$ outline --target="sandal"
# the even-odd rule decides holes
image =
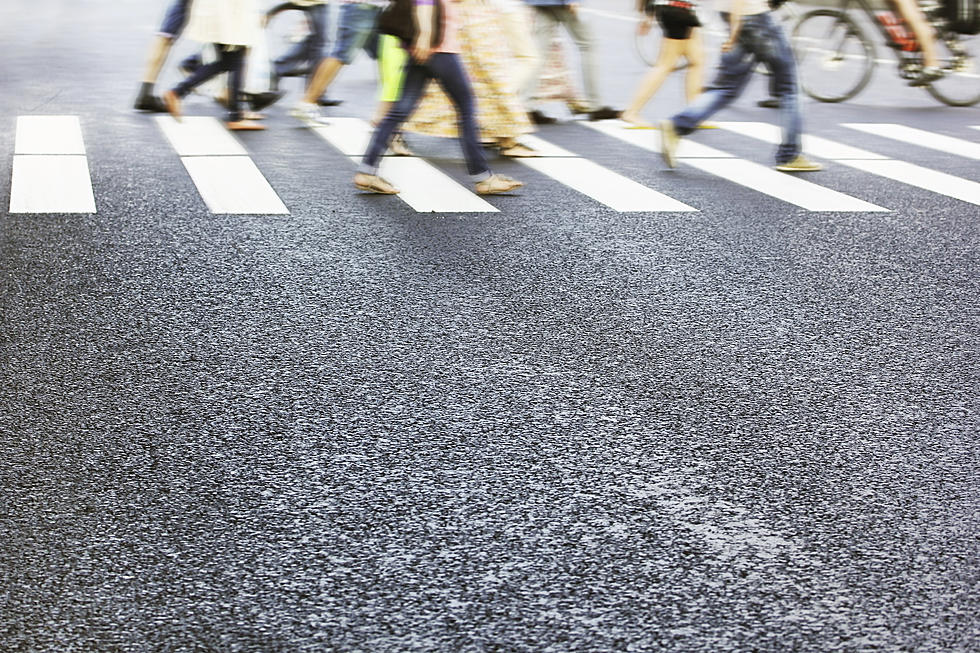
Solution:
[[[396,133],[391,140],[389,144],[389,149],[394,156],[414,156],[414,154],[408,147],[402,134],[400,133]]]
[[[242,119],[244,120],[230,121],[226,123],[227,128],[232,131],[255,131],[266,130],[265,126],[252,120]]]
[[[379,176],[365,173],[356,173],[354,179],[354,184],[357,189],[368,192],[380,194],[396,194],[400,191],[387,181]]]
[[[535,157],[539,156],[539,152],[521,143],[516,143],[499,151],[502,156],[520,158]]]
[[[501,174],[493,174],[485,180],[476,183],[475,188],[477,194],[485,195],[486,194],[499,194],[509,192],[523,186],[523,183],[519,181]]]

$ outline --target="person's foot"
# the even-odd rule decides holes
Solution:
[[[538,110],[533,110],[528,112],[528,116],[532,123],[539,125],[553,124],[557,122],[556,118],[544,114]]]
[[[792,160],[775,165],[775,169],[784,172],[810,172],[822,170],[823,166],[821,164],[813,162],[809,160],[801,154],[793,158]]]
[[[676,151],[681,137],[677,134],[672,120],[667,119],[661,121],[660,125],[661,145],[661,151],[662,157],[667,166],[671,168],[676,168]]]
[[[380,194],[396,194],[401,192],[386,180],[377,175],[362,173],[355,173],[354,184],[357,189],[368,192]]]
[[[922,68],[922,69],[917,77],[909,82],[909,86],[916,87],[926,86],[930,84],[943,76],[943,72],[940,68],[933,66],[927,66]]]
[[[396,156],[414,156],[414,154],[408,147],[403,135],[400,133],[396,133],[392,138],[389,144],[389,149],[392,154]]]
[[[289,113],[293,117],[307,124],[315,124],[321,121],[321,117],[317,105],[309,102],[300,101],[291,108]]]
[[[539,156],[539,152],[525,145],[518,142],[515,142],[511,144],[501,145],[499,152],[502,156],[517,158],[527,158]]]
[[[567,107],[572,114],[586,114],[590,112],[590,106],[585,100],[572,100],[567,102]]]
[[[317,105],[323,107],[332,107],[341,105],[344,100],[332,99],[325,97],[327,96],[323,96],[317,100]]]
[[[134,109],[138,111],[161,113],[166,113],[168,110],[166,105],[159,97],[152,95],[141,95],[136,100],[134,104]]]
[[[771,98],[764,99],[757,102],[757,106],[764,108],[778,109],[780,106],[780,102],[778,98],[771,97]]]
[[[252,120],[244,120],[230,121],[226,123],[227,128],[232,131],[255,131],[266,130],[265,126]]]
[[[168,90],[164,92],[162,99],[167,111],[177,122],[181,122],[181,103],[179,98],[175,91],[172,90]]]
[[[605,107],[601,107],[588,113],[588,117],[589,121],[595,121],[619,118],[622,113],[607,106]]]
[[[634,129],[655,129],[654,125],[651,124],[641,118],[638,114],[633,114],[625,111],[620,114],[620,119],[625,122],[628,123],[627,128]]]
[[[260,111],[270,106],[282,98],[286,93],[282,91],[267,91],[256,93],[247,93],[243,94],[244,98],[253,111]]]
[[[500,194],[509,192],[523,186],[522,182],[501,174],[493,174],[485,180],[476,183],[475,188],[477,194],[485,195],[486,194]]]

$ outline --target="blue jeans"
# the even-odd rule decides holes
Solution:
[[[377,37],[376,22],[382,8],[374,5],[363,3],[357,4],[345,3],[340,6],[338,21],[338,29],[335,43],[331,58],[340,60],[343,64],[348,65],[352,62],[358,50],[364,48],[372,57],[376,58]]]
[[[402,96],[393,106],[375,131],[358,171],[375,175],[381,158],[387,149],[393,133],[411,115],[419,101],[428,82],[432,79],[437,79],[457,111],[461,144],[468,172],[475,182],[479,182],[489,177],[491,173],[479,141],[475,102],[470,83],[462,65],[459,55],[452,53],[433,53],[425,63],[420,63],[410,58],[405,65]]]
[[[158,33],[159,35],[174,41],[181,33],[186,25],[189,15],[189,4],[190,0],[174,0],[168,7],[167,11]]]
[[[274,61],[274,70],[277,76],[285,76],[295,70],[299,69],[306,70],[311,77],[317,65],[323,57],[323,51],[327,43],[328,23],[328,8],[326,4],[310,6],[304,9],[311,32],[301,42],[297,43],[288,51]]]
[[[794,57],[787,37],[769,12],[744,16],[736,45],[728,52],[722,54],[717,75],[711,86],[683,111],[671,118],[678,135],[688,135],[702,122],[737,98],[744,89],[758,61],[764,62],[773,75],[772,90],[780,102],[780,120],[782,131],[782,141],[776,152],[776,163],[786,163],[801,153],[802,116],[799,104],[798,76]]]

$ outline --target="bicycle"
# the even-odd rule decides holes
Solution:
[[[902,20],[890,11],[875,11],[866,0],[842,0],[839,9],[817,9],[804,14],[797,23],[792,34],[792,42],[804,91],[818,101],[835,103],[850,99],[866,87],[878,62],[875,45],[849,11],[855,7],[879,30],[887,46],[894,51],[897,60],[899,77],[908,80],[916,79],[922,71],[922,55],[916,38]],[[923,86],[933,97],[949,106],[970,106],[980,102],[980,75],[976,69],[980,50],[980,35],[963,35],[952,30],[943,16],[940,4],[931,0],[921,4],[924,13],[935,32],[937,47],[940,51],[942,77]]]

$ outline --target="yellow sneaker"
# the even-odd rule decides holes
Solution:
[[[807,172],[818,171],[823,169],[822,165],[809,160],[801,154],[796,156],[795,158],[787,162],[777,164],[774,169],[785,172]]]

